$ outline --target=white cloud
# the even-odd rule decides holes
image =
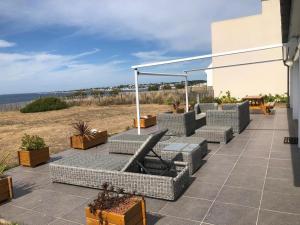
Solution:
[[[13,1],[0,1],[0,20],[4,24],[10,24],[16,28],[15,31],[19,31],[25,29],[33,29],[50,25],[71,27],[76,29],[79,34],[91,34],[99,36],[107,36],[111,38],[120,40],[129,39],[144,41],[152,41],[158,44],[161,48],[169,50],[200,50],[204,48],[209,48],[210,38],[210,25],[212,21],[252,14],[258,12],[261,5],[259,0],[191,0],[187,1],[177,0],[82,0],[71,1],[49,0],[37,1],[19,0]]]
[[[7,40],[1,40],[0,38],[0,48],[3,48],[12,47],[16,45],[15,43],[6,41]]]
[[[0,77],[0,87],[1,93],[17,93],[46,91],[75,89],[107,85],[111,85],[116,79],[120,82],[128,82],[130,79],[130,73],[126,74],[127,71],[122,68],[122,61],[112,61],[105,63],[99,63],[91,64],[82,62],[84,56],[98,52],[98,50],[72,55],[66,55],[52,54],[45,52],[21,53],[0,53],[0,66],[1,70]]]

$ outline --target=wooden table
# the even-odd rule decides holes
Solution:
[[[267,114],[265,105],[264,101],[263,96],[247,96],[243,98],[243,101],[249,101],[249,109],[252,110],[260,110],[262,113]]]

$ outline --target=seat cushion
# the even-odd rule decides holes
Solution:
[[[75,154],[59,160],[52,163],[51,164],[66,166],[91,169],[101,170],[120,171],[129,160],[131,156],[123,155],[112,155],[114,154],[107,155],[99,153],[96,153],[90,154],[87,152],[79,152]]]

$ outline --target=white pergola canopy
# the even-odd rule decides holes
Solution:
[[[254,64],[262,63],[266,63],[283,60],[282,58],[272,59],[262,61],[242,63],[238,64],[225,65],[213,67],[201,68],[197,68],[189,70],[185,70],[182,74],[155,73],[149,72],[140,72],[139,69],[142,68],[158,66],[177,63],[186,62],[211,58],[232,55],[244,53],[260,51],[265,50],[283,47],[283,44],[278,44],[270,45],[253,48],[243,49],[213,54],[210,54],[192,57],[178,59],[158,62],[136,65],[135,65],[130,68],[134,69],[135,82],[136,104],[137,119],[138,131],[139,136],[141,130],[140,123],[140,110],[139,97],[138,76],[162,76],[177,77],[181,77],[185,79],[185,85],[186,107],[186,111],[188,111],[188,77],[190,73],[197,71],[201,71],[217,69],[229,67],[240,66]]]

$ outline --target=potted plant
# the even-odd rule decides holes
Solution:
[[[5,175],[4,172],[6,170],[7,166],[5,162],[8,155],[0,159],[0,202],[2,202],[11,199],[13,196],[13,190],[12,181],[12,177],[8,176]]]
[[[184,113],[184,108],[181,108],[180,106],[180,102],[178,101],[174,102],[173,101],[172,107],[173,105],[173,112],[176,113]]]
[[[141,128],[145,128],[156,125],[156,116],[148,115],[146,116],[141,116],[140,119],[140,124]],[[138,126],[137,123],[136,117],[134,120],[134,126],[136,127]]]
[[[103,192],[100,192],[95,200],[87,206],[85,210],[86,214],[86,220],[88,225],[123,225],[132,225],[130,224],[139,225],[146,225],[146,214],[145,203],[144,198],[135,196],[134,194],[125,194],[123,189],[119,189],[115,190],[113,186],[110,186],[106,183],[102,184]]]
[[[73,127],[76,133],[72,136],[70,138],[70,144],[72,148],[84,150],[107,142],[107,140],[108,136],[107,131],[98,131],[95,129],[90,129],[90,128],[87,123],[83,121],[79,121],[73,125]]]
[[[45,145],[44,139],[36,135],[32,135],[24,134],[24,135],[21,140],[21,150],[18,151],[18,154],[19,164],[25,166],[34,167],[42,163],[44,163],[48,161],[50,157],[49,154],[49,147]]]

